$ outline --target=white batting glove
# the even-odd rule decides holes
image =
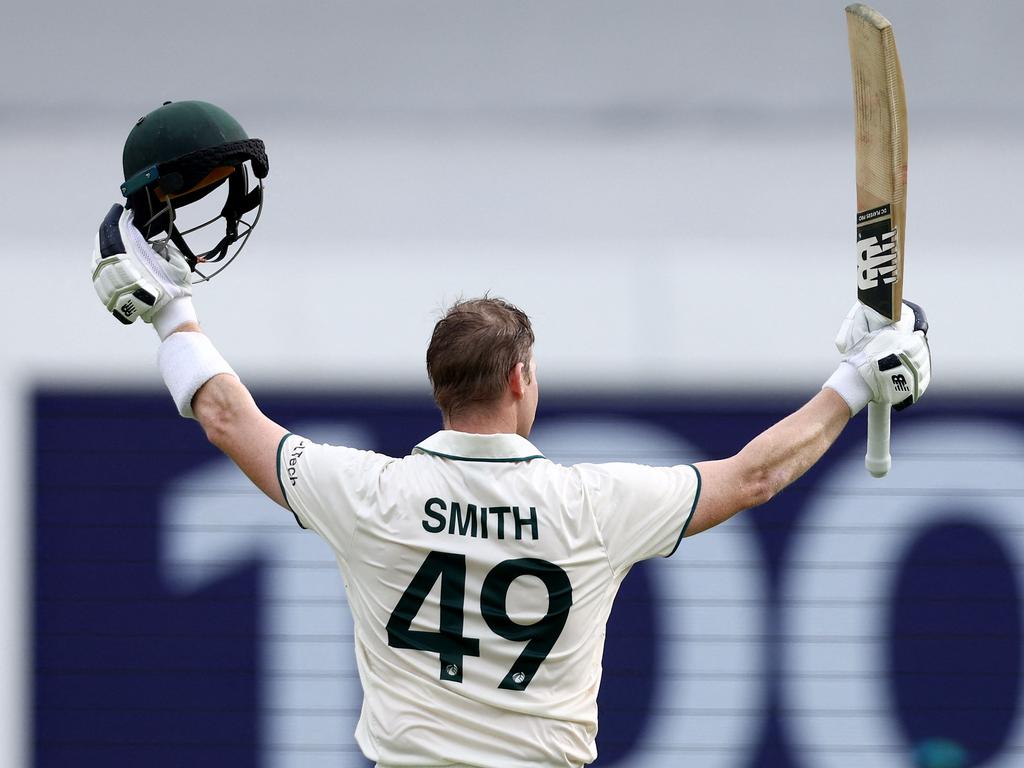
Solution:
[[[910,302],[903,302],[910,312],[904,312],[899,323],[891,324],[882,316],[859,303],[847,315],[836,338],[836,346],[844,356],[843,361],[824,386],[835,390],[848,404],[853,415],[859,412],[869,401],[889,404],[898,411],[915,403],[925,392],[930,382],[931,368],[930,350],[927,338],[928,324],[923,309]]]
[[[845,356],[850,353],[870,334],[887,327],[892,324],[888,318],[858,301],[856,301],[844,319],[835,338],[835,345],[839,352]]]
[[[139,317],[152,324],[163,340],[184,322],[198,322],[192,302],[192,271],[185,257],[168,241],[158,253],[133,224],[133,212],[115,204],[104,219],[94,242],[92,265],[93,285],[102,303],[121,323],[131,324]]]

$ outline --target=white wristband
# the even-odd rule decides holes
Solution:
[[[161,343],[158,354],[159,369],[166,385],[181,415],[187,418],[195,418],[191,405],[194,395],[208,380],[219,374],[237,375],[215,348],[209,338],[204,334],[197,332],[180,332],[172,334]]]
[[[874,396],[870,387],[852,363],[842,361],[836,370],[823,385],[821,389],[830,388],[837,392],[847,403],[851,412],[851,416],[856,415]]]

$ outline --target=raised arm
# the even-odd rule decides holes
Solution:
[[[693,535],[719,524],[740,511],[765,503],[798,478],[816,463],[837,438],[852,416],[846,401],[834,390],[825,388],[798,410],[755,437],[738,454],[726,459],[696,463],[702,479],[700,498],[686,535]]]
[[[801,408],[754,438],[738,453],[730,458],[696,464],[702,479],[700,498],[686,535],[693,535],[721,523],[740,511],[765,503],[801,476],[816,463],[837,438],[850,419],[870,401],[889,403],[899,410],[915,402],[924,392],[930,382],[930,353],[926,336],[927,322],[920,307],[907,303],[911,310],[898,325],[885,325],[883,319],[861,305],[855,305],[841,327],[836,343],[845,356],[839,367],[817,395]]]
[[[201,331],[191,299],[191,271],[185,259],[170,242],[158,254],[134,227],[132,213],[115,205],[105,219],[96,240],[93,259],[93,283],[102,302],[120,322],[129,323],[140,317],[154,326],[160,337],[159,368],[181,415],[198,419],[210,441],[231,458],[259,489],[278,504],[287,507],[277,476],[277,450],[286,430],[262,414],[250,393]]]
[[[190,399],[193,416],[202,426],[210,442],[226,454],[264,494],[283,507],[288,508],[277,475],[277,451],[282,439],[288,431],[263,414],[248,390],[236,376],[229,373],[218,373],[205,381]],[[202,333],[197,323],[187,323],[176,329],[175,333]]]

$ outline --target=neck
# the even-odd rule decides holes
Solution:
[[[457,415],[444,418],[444,428],[452,430],[475,434],[491,434],[518,433],[518,421],[514,407],[497,409],[491,408],[460,411]]]

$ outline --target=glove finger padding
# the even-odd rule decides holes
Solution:
[[[130,324],[138,317],[154,325],[163,339],[182,323],[197,320],[191,304],[191,270],[185,257],[170,243],[162,244],[158,253],[134,225],[133,212],[115,204],[105,217],[94,242],[92,278],[95,290],[104,306],[122,323]]]
[[[838,351],[844,355],[850,354],[871,334],[890,325],[891,321],[886,317],[857,300],[851,308],[844,319],[837,333],[835,340],[835,345]]]
[[[191,277],[192,271],[184,255],[169,241],[161,243],[159,252],[146,240],[140,231],[134,224],[134,211],[124,210],[118,222],[119,231],[128,253],[146,269],[166,291],[172,299],[191,294]]]
[[[127,255],[118,224],[124,209],[119,205],[114,205],[105,218],[95,238],[92,265],[92,277],[94,288],[100,300],[116,319],[125,324],[131,324],[140,316],[147,318],[160,295],[159,290],[152,281],[144,278],[139,268]]]
[[[890,319],[858,301],[850,309],[839,328],[835,341],[836,348],[843,355],[853,354],[875,333],[893,325]],[[904,307],[909,308],[914,318],[913,330],[922,330],[927,334],[927,321],[920,306],[908,301],[903,301]],[[901,318],[901,323],[907,319],[908,313],[904,311]]]

